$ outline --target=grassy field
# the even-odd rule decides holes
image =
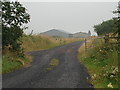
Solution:
[[[116,44],[105,44],[103,40],[104,39],[91,39],[87,41],[87,48],[89,48],[85,50],[85,46],[83,43],[82,47],[79,48],[79,52],[78,57],[80,61],[83,65],[85,65],[88,70],[89,74],[90,72],[91,80],[90,78],[89,82],[94,85],[95,88],[118,88],[118,53]]]
[[[23,42],[22,46],[24,50],[24,52],[33,51],[47,49],[52,48],[63,45],[77,41],[83,40],[84,39],[76,38],[69,38],[53,37],[48,36],[32,35],[33,36],[24,35],[21,39],[22,43]],[[7,53],[3,55],[2,60],[3,61],[2,64],[2,73],[7,73],[13,71],[17,69],[21,69],[19,68],[30,66],[30,64],[32,61],[32,57],[27,55],[24,58],[19,56],[15,53],[14,53],[7,51],[3,51]]]

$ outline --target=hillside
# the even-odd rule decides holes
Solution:
[[[45,35],[54,36],[61,37],[68,38],[70,33],[64,32],[66,31],[55,29],[51,29],[53,30],[50,30],[39,34]]]
[[[55,29],[54,29],[47,31],[39,34],[42,35],[46,35],[55,37],[59,37],[70,38],[84,38],[92,36],[91,35],[89,32],[91,31],[87,32],[89,33],[82,32],[72,33],[74,34],[70,33],[69,33],[63,30]]]

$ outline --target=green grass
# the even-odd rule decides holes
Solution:
[[[85,52],[80,53],[79,52],[78,57],[81,63],[85,65],[88,70],[89,74],[90,72],[91,78],[90,83],[92,83],[93,84],[95,88],[109,88],[108,85],[110,83],[112,84],[113,88],[118,88],[118,55],[117,46],[115,45],[108,44],[104,44],[103,40],[97,39],[92,43],[93,47],[89,49]]]
[[[30,63],[31,61],[30,61],[30,58],[25,57],[23,58],[23,57],[18,57],[11,54],[3,55],[3,57],[2,57],[2,73],[4,74],[4,73],[8,73],[13,71],[22,68],[24,66],[28,65],[28,63]],[[24,62],[24,65],[23,64],[22,62]],[[20,61],[20,60],[22,60]],[[21,62],[21,61],[23,61]]]
[[[3,60],[2,71],[2,73],[7,73],[15,70],[20,68],[22,65],[20,62],[16,61],[11,62],[10,60]]]

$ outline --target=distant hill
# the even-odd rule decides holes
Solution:
[[[52,36],[63,37],[68,38],[70,33],[66,32],[62,30],[54,29],[47,31],[39,34],[42,34]]]
[[[91,36],[89,33],[81,32],[76,33],[72,34],[64,31],[63,30],[54,29],[50,30],[39,34],[51,36],[59,37],[72,38],[83,38]]]

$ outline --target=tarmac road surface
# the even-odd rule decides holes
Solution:
[[[2,77],[2,84],[3,88],[93,88],[93,86],[87,82],[87,78],[90,78],[89,74],[87,72],[86,68],[78,61],[77,57],[77,53],[78,49],[83,42],[84,44],[84,41],[78,41],[80,42],[76,42],[69,44],[65,45],[50,49],[46,50],[36,51],[29,52],[27,53],[33,56],[33,61],[30,67],[20,69],[10,73],[6,74],[5,73]],[[48,67],[49,69],[49,63],[51,59],[52,59],[55,58],[59,60],[59,64],[51,70],[47,70]]]

